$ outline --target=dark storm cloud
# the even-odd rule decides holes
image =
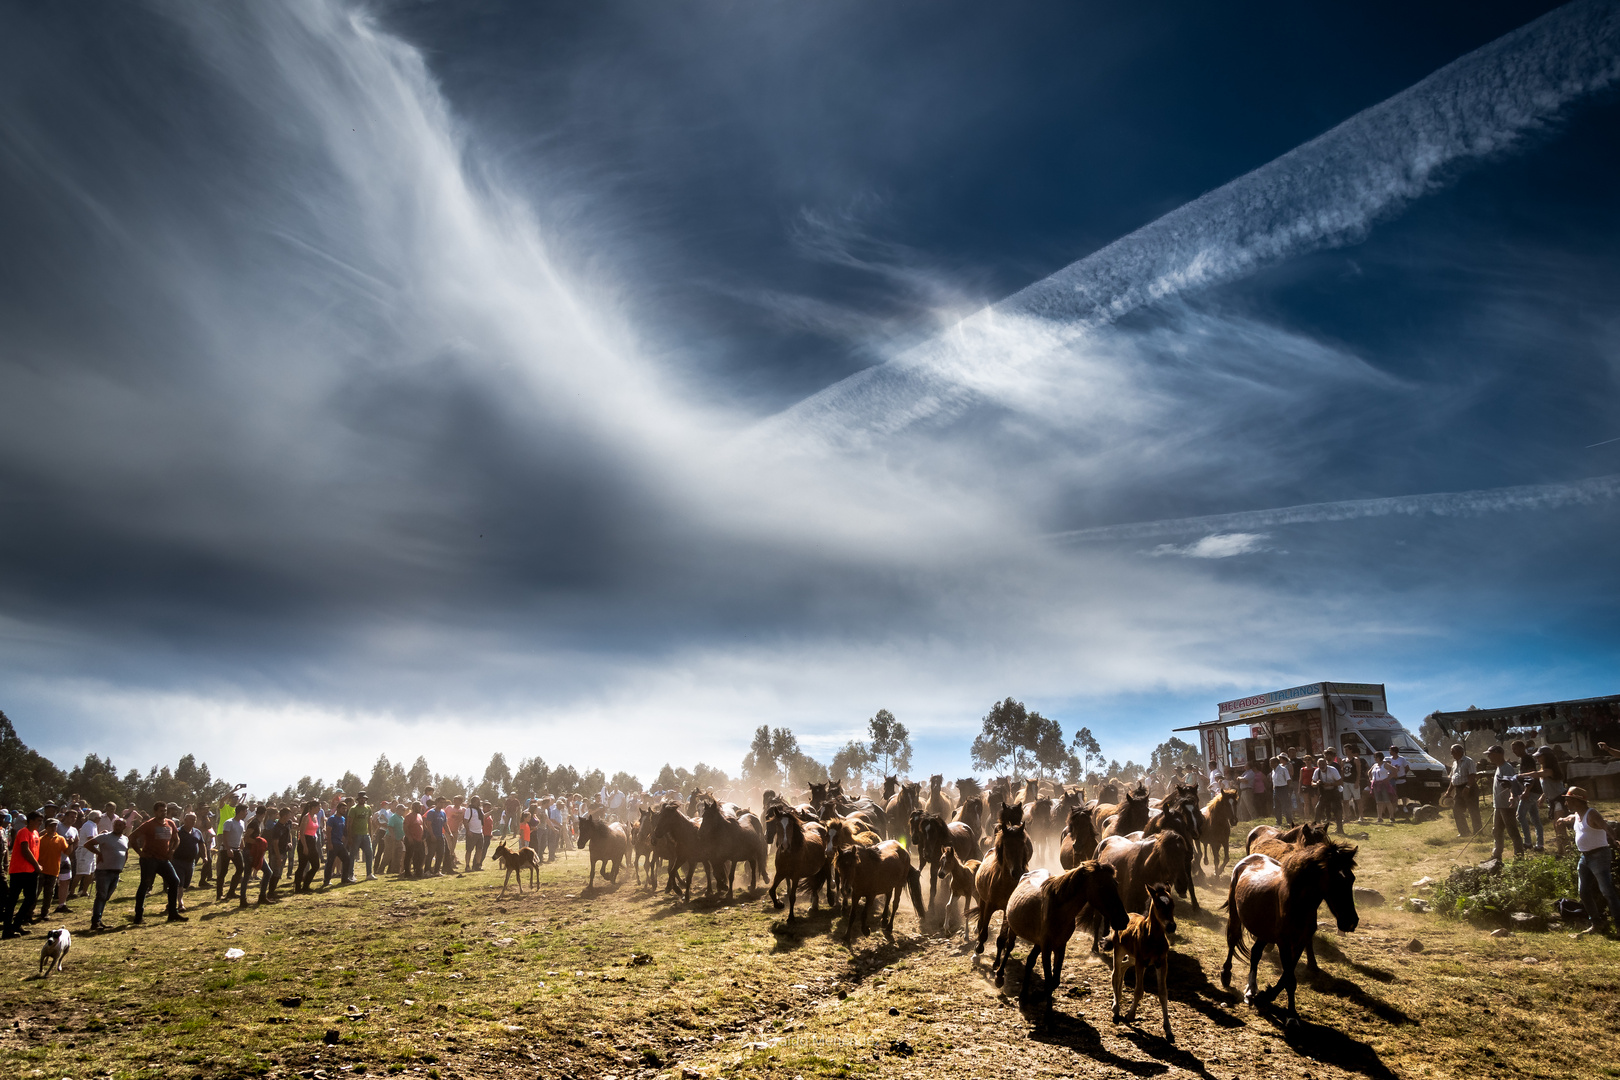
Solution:
[[[1379,628],[1438,635],[1449,608],[1508,610],[1520,591],[1567,584],[1510,557],[1524,521],[1476,538],[1303,530],[1284,544],[1262,527],[1186,549],[1084,551],[1042,539],[1054,529],[1386,494],[1548,482],[1617,469],[1543,439],[1549,416],[1591,427],[1614,402],[1613,270],[1612,100],[1544,134],[1522,167],[1493,167],[1368,233],[1369,223],[1433,186],[1419,179],[1347,229],[1341,220],[1200,279],[1197,296],[1163,290],[1121,318],[1039,343],[1039,363],[1018,336],[961,357],[973,404],[930,424],[893,423],[846,454],[763,416],[860,369],[958,334],[955,321],[1260,166],[1545,10],[1511,5],[1407,13],[1189,12],[1173,23],[1082,6],[397,4],[368,12],[334,0],[268,5],[7,9],[0,38],[0,615],[6,692],[74,758],[75,736],[148,715],[266,720],[367,754],[382,731],[465,755],[458,716],[567,748],[609,724],[638,758],[730,752],[752,722],[792,722],[817,747],[886,703],[948,734],[1007,691],[1058,703],[1278,676],[1356,640],[1358,663],[1390,658]],[[1537,538],[1599,589],[1611,577],[1588,544]],[[1278,228],[1228,212],[1225,254]],[[1497,584],[1456,601],[1463,547]],[[1339,612],[1334,626],[1307,632],[1286,615],[1289,604]],[[1555,205],[1571,209],[1505,224],[1500,205]],[[1385,599],[1373,617],[1341,600],[1348,592]],[[1317,243],[1353,239],[1343,251],[1296,257]],[[1324,191],[1301,174],[1296,209]],[[1413,140],[1371,139],[1387,155]]]

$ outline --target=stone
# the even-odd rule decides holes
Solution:
[[[888,1016],[900,1016],[900,1010],[896,1007],[891,1007],[888,1011]]]
[[[1363,906],[1376,907],[1385,905],[1385,897],[1378,891],[1367,887],[1355,886],[1353,890],[1354,900],[1358,907]]]
[[[682,1080],[702,1080],[704,1074],[700,1070],[690,1067],[684,1067],[681,1073]]]
[[[1510,917],[1516,929],[1524,931],[1542,931],[1547,929],[1547,921],[1545,917],[1537,914],[1526,912],[1514,912]]]
[[[1420,940],[1413,938],[1403,947],[1409,952],[1416,953],[1420,953],[1424,951],[1424,946]]]
[[[327,1029],[321,1040],[328,1045],[335,1045],[340,1041],[341,1035],[337,1029]]]
[[[1490,936],[1494,938],[1504,938],[1513,936],[1511,931],[1504,928],[1499,928],[1490,932]]]
[[[278,1003],[284,1007],[289,1008],[297,1008],[301,1006],[303,998],[299,996],[284,997],[279,999]]]
[[[1412,823],[1423,823],[1438,820],[1440,816],[1440,810],[1435,806],[1426,804],[1417,808],[1411,815]]]
[[[1435,878],[1431,876],[1425,876],[1412,883],[1412,889],[1428,888],[1432,887],[1437,883]]]
[[[1489,873],[1496,874],[1500,873],[1503,865],[1501,858],[1492,858],[1478,864],[1478,868]]]
[[[1522,958],[1522,962],[1526,964],[1535,964],[1539,963],[1539,959],[1534,956],[1526,956]]]
[[[1419,898],[1411,898],[1406,901],[1407,907],[1412,911],[1418,913],[1427,913],[1432,910],[1432,906],[1429,901]]]

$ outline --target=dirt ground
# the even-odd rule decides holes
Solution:
[[[410,1075],[432,1077],[722,1077],[1077,1075],[1155,1077],[1336,1077],[1620,1076],[1611,1048],[1620,1016],[1620,945],[1556,931],[1492,939],[1487,929],[1397,909],[1416,879],[1479,857],[1434,825],[1350,828],[1364,837],[1358,883],[1378,889],[1385,903],[1363,902],[1357,933],[1319,932],[1320,976],[1301,980],[1299,1031],[1286,1033],[1278,1009],[1249,1007],[1218,983],[1226,945],[1216,886],[1204,886],[1202,913],[1183,903],[1171,977],[1173,1045],[1162,1038],[1156,996],[1145,995],[1135,1024],[1111,1021],[1111,973],[1078,935],[1056,996],[1025,1011],[1018,1006],[1019,963],[998,992],[982,959],[936,924],[923,929],[906,901],[892,936],[876,931],[844,947],[844,921],[821,913],[788,926],[760,893],[739,888],[734,901],[697,900],[688,905],[636,886],[628,868],[619,885],[584,889],[585,860],[578,852],[543,870],[539,887],[499,899],[499,873],[366,883],[244,911],[195,895],[192,922],[80,935],[64,976],[37,977],[38,935],[0,950],[0,1076],[65,1077]],[[132,887],[109,910],[124,926]],[[87,921],[87,903],[63,920],[75,931]],[[1263,984],[1276,977],[1270,958],[1261,967]]]

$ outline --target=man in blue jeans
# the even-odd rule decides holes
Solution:
[[[375,880],[373,841],[371,833],[373,809],[369,806],[367,793],[362,791],[357,794],[355,805],[346,813],[352,823],[350,849],[350,867],[345,877],[345,881],[353,883],[354,879],[353,873],[354,851],[358,850],[364,857],[366,872],[366,881]]]
[[[1573,828],[1576,847],[1579,853],[1578,879],[1581,902],[1592,923],[1580,933],[1592,933],[1602,929],[1602,908],[1605,901],[1611,920],[1608,931],[1611,935],[1620,929],[1620,900],[1617,896],[1613,879],[1612,852],[1605,821],[1599,812],[1589,806],[1585,788],[1569,787],[1564,798],[1572,814],[1559,820],[1560,825]]]
[[[330,886],[335,865],[341,864],[340,884],[352,883],[354,863],[352,849],[349,844],[349,820],[347,807],[340,797],[335,801],[333,809],[326,819],[328,851],[322,888]]]
[[[188,921],[178,910],[180,887],[179,877],[170,861],[178,838],[176,822],[166,816],[168,808],[165,802],[154,803],[152,816],[135,829],[130,838],[130,845],[140,857],[140,882],[135,897],[135,909],[130,922],[143,924],[145,900],[156,879],[161,878],[164,884],[167,898],[166,911],[168,922]]]
[[[445,871],[445,855],[447,815],[445,809],[448,800],[441,796],[435,799],[433,808],[424,815],[424,822],[426,826],[427,874],[433,876],[442,875]]]

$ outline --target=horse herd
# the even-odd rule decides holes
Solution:
[[[889,778],[881,799],[845,796],[838,784],[814,784],[798,804],[766,791],[764,816],[697,791],[683,804],[669,802],[628,824],[580,817],[577,846],[590,850],[590,885],[600,863],[605,880],[616,883],[622,863],[630,861],[638,883],[656,889],[661,869],[667,871],[665,891],[689,902],[696,868],[705,868],[705,895],[732,897],[737,869],[747,865],[751,890],[766,878],[768,853],[775,847],[768,894],[791,926],[801,892],[817,911],[823,893],[834,915],[847,912],[844,940],[852,941],[858,914],[864,935],[876,899],[883,898],[880,927],[891,930],[902,893],[907,892],[920,920],[954,922],[956,899],[963,899],[964,939],[975,938],[974,955],[984,953],[994,913],[1003,913],[991,969],[997,986],[1003,985],[1007,962],[1021,941],[1030,945],[1020,998],[1041,990],[1049,997],[1060,982],[1066,949],[1078,927],[1089,929],[1093,951],[1113,951],[1114,1019],[1119,1020],[1125,975],[1135,967],[1135,997],[1124,1019],[1133,1020],[1150,971],[1156,975],[1166,1039],[1171,1039],[1167,985],[1178,895],[1199,907],[1196,884],[1207,862],[1218,875],[1229,866],[1237,793],[1223,790],[1200,807],[1196,787],[1182,786],[1156,800],[1140,785],[1126,792],[1108,784],[1089,802],[1081,791],[1029,781],[1020,793],[1004,778],[983,789],[971,779],[959,780],[955,799],[935,774],[925,794],[921,785]],[[1245,1002],[1270,1001],[1286,990],[1288,1024],[1296,1024],[1294,968],[1303,952],[1313,972],[1318,907],[1326,902],[1342,932],[1357,927],[1353,893],[1356,847],[1331,840],[1324,830],[1308,824],[1284,832],[1266,825],[1253,829],[1227,883],[1228,949],[1221,982],[1229,987],[1234,956],[1250,961]],[[1262,994],[1257,983],[1259,960],[1266,945],[1276,945],[1283,967],[1277,983]],[[943,909],[937,906],[940,879],[947,883]]]

